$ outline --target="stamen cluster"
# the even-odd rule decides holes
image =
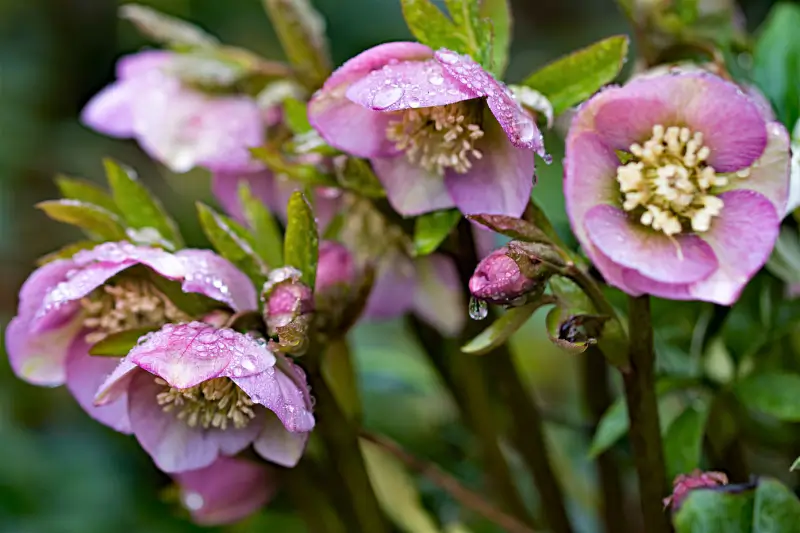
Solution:
[[[253,408],[254,402],[237,386],[227,377],[211,379],[199,385],[185,389],[172,388],[162,378],[156,378],[156,383],[165,387],[165,391],[157,395],[158,404],[162,406],[165,412],[177,410],[177,418],[184,421],[191,427],[199,426],[205,429],[214,428],[225,430],[231,422],[236,429],[244,428],[255,415]]]

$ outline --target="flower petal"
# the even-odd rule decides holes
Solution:
[[[385,258],[381,262],[376,278],[368,299],[363,315],[366,319],[377,320],[384,320],[394,318],[407,312],[412,308],[416,287],[416,273],[412,261],[397,251],[394,256]]]
[[[719,262],[719,267],[713,275],[691,287],[691,293],[694,298],[729,306],[736,301],[747,282],[767,261],[777,239],[780,225],[780,217],[773,204],[764,196],[756,192],[744,190],[725,192],[719,196],[725,203],[720,216],[713,219],[711,229],[701,236],[711,246]]]
[[[199,293],[218,301],[226,303],[235,311],[257,310],[257,293],[249,278],[226,259],[208,250],[194,249],[185,249],[180,251],[176,255],[182,262],[185,270],[183,278],[182,288],[184,292]],[[147,265],[163,275],[155,266]]]
[[[483,154],[481,159],[473,159],[473,165],[467,173],[460,174],[451,169],[446,170],[445,185],[456,206],[465,214],[500,214],[515,217],[521,216],[530,198],[535,170],[534,154],[528,150],[515,147],[506,137],[495,120],[484,120],[485,136],[475,147]]]
[[[664,283],[643,276],[636,271],[628,269],[623,269],[623,278],[627,287],[640,294],[649,294],[657,297],[675,300],[689,300],[694,299],[690,291],[691,284],[680,283],[676,284]]]
[[[412,216],[455,206],[445,186],[444,179],[433,171],[428,171],[417,164],[410,162],[404,155],[392,158],[376,159],[371,160],[374,171],[384,187],[389,201],[393,208],[403,216]]]
[[[182,502],[191,514],[193,521],[201,525],[210,526],[228,524],[242,519],[258,511],[272,499],[277,490],[277,473],[265,465],[244,459],[220,457],[210,465],[201,469],[182,472],[174,475],[175,479],[180,488]]]
[[[74,339],[70,346],[66,361],[66,383],[67,387],[80,405],[92,418],[122,433],[131,433],[128,415],[127,397],[124,393],[113,402],[102,406],[95,406],[94,401],[95,393],[104,382],[109,374],[118,366],[120,359],[105,357],[93,357],[88,354],[90,346],[85,339],[86,331],[81,331]]]
[[[424,60],[430,58],[433,54],[433,50],[426,46],[416,42],[399,41],[380,44],[369,49],[355,56],[347,61],[332,74],[324,84],[323,89],[328,89],[346,82],[351,82],[362,77],[371,71],[378,69],[391,62],[407,60]]]
[[[129,138],[135,136],[134,121],[130,103],[135,96],[138,88],[137,84],[122,81],[118,81],[106,87],[94,96],[82,110],[80,119],[83,124],[105,135],[120,138]]]
[[[434,254],[415,261],[418,282],[414,294],[413,310],[421,318],[448,337],[455,337],[461,332],[466,321],[467,308],[459,278],[458,272],[451,258],[440,254]]]
[[[588,237],[598,250],[620,266],[635,270],[644,276],[661,282],[672,283],[687,283],[699,281],[708,277],[717,269],[719,265],[712,248],[696,235],[684,235],[680,234],[670,238],[662,233],[646,228],[631,220],[628,214],[617,208],[606,205],[598,205],[589,211],[583,221]]]
[[[146,50],[137,53],[124,56],[120,58],[116,65],[116,75],[118,79],[123,80],[142,76],[152,71],[160,68],[166,66],[175,53],[161,50]]]
[[[253,173],[222,173],[218,172],[213,174],[211,188],[215,197],[229,215],[241,224],[246,222],[239,197],[239,188],[242,183],[246,184],[254,197],[269,205],[274,193],[274,176],[268,169]]]
[[[281,466],[289,468],[296,466],[302,456],[310,433],[304,432],[288,432],[276,415],[268,415],[263,429],[253,444],[254,449],[261,457]]]

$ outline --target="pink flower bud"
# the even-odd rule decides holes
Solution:
[[[265,311],[265,316],[270,334],[275,335],[278,329],[287,325],[295,319],[303,315],[313,312],[314,308],[313,294],[310,288],[300,281],[300,272],[290,267],[273,270],[261,296],[266,300]]]
[[[697,469],[687,475],[682,474],[677,476],[673,482],[673,492],[671,496],[664,499],[664,503],[665,507],[672,507],[674,511],[679,508],[690,492],[695,489],[702,488],[710,488],[728,484],[728,478],[723,472],[703,472]]]
[[[522,272],[518,263],[507,254],[509,250],[506,246],[496,250],[482,260],[481,260],[469,282],[469,289],[474,298],[496,304],[507,304],[533,290],[540,284],[540,277],[528,277]],[[531,267],[535,269],[537,265],[532,263]]]
[[[323,296],[333,288],[340,286],[347,288],[352,286],[355,282],[357,273],[355,264],[352,256],[347,248],[343,245],[339,243],[331,241],[325,241],[320,244],[318,265],[315,289],[318,297]]]

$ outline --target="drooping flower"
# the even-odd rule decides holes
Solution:
[[[194,522],[206,526],[229,524],[240,520],[258,511],[272,499],[277,489],[276,474],[269,466],[238,458],[221,457],[205,468],[178,473],[173,475],[179,490],[181,504],[189,511]]]
[[[121,138],[134,138],[149,155],[175,172],[183,173],[195,167],[204,167],[217,172],[254,172],[264,167],[252,159],[248,149],[264,143],[265,119],[255,100],[243,95],[211,95],[203,93],[182,83],[176,72],[179,54],[163,51],[145,51],[124,57],[117,64],[117,80],[97,94],[84,108],[81,118],[84,124],[104,134]]]
[[[179,472],[207,467],[220,457],[235,455],[252,444],[256,452],[266,459],[284,466],[294,466],[302,455],[309,432],[314,426],[310,397],[304,373],[281,354],[271,353],[265,341],[227,328],[220,328],[201,322],[167,324],[157,331],[144,336],[100,387],[95,398],[96,405],[111,403],[126,395],[131,431],[159,468],[166,472]]]
[[[390,203],[400,214],[413,215],[456,206],[466,213],[490,213],[520,216],[530,196],[535,168],[534,152],[544,156],[542,138],[534,120],[514,99],[510,91],[470,58],[445,49],[435,52],[421,43],[395,42],[376,46],[349,60],[331,76],[309,102],[309,119],[312,125],[330,145],[353,155],[370,159],[376,174],[386,189]]]
[[[93,418],[120,431],[131,431],[123,401],[96,408],[92,402],[95,390],[115,367],[119,359],[88,356],[90,345],[113,333],[136,328],[157,328],[168,322],[185,320],[189,318],[146,278],[127,272],[132,266],[143,265],[164,278],[180,281],[184,292],[203,294],[236,311],[256,308],[256,294],[249,280],[229,262],[210,251],[187,249],[174,254],[155,248],[108,242],[75,254],[72,258],[53,261],[36,270],[22,286],[17,316],[10,322],[6,332],[6,347],[13,370],[21,378],[38,385],[57,386],[65,383],[80,404]]]
[[[670,507],[674,510],[678,509],[691,491],[696,489],[705,488],[711,488],[728,484],[728,478],[724,473],[711,471],[705,473],[696,468],[692,473],[678,475],[673,482],[673,494],[663,500],[665,507]]]
[[[625,86],[605,90],[586,103],[574,119],[568,136],[565,164],[565,197],[572,227],[585,252],[609,283],[632,295],[649,294],[672,299],[697,299],[728,305],[736,300],[745,284],[766,261],[777,237],[779,224],[786,205],[789,181],[789,139],[784,127],[765,118],[758,104],[733,84],[706,73],[677,73],[636,79]]]

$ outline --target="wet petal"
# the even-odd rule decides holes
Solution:
[[[207,526],[222,525],[238,521],[258,511],[272,499],[277,490],[277,473],[265,465],[243,459],[219,457],[215,462],[205,468],[177,473],[174,477],[180,488],[182,504],[190,511],[193,522]]]
[[[239,197],[239,188],[242,183],[246,184],[254,197],[269,205],[274,193],[274,177],[271,171],[265,170],[259,172],[249,173],[214,173],[212,177],[212,192],[225,211],[238,222],[246,223]]]
[[[146,50],[137,53],[124,56],[120,58],[116,65],[116,77],[123,80],[142,76],[167,65],[174,53],[161,50]]]
[[[412,261],[398,252],[394,257],[384,259],[376,275],[376,279],[366,305],[363,315],[366,319],[383,320],[394,318],[407,312],[412,308],[416,289],[416,274]]]
[[[407,60],[424,60],[430,58],[434,52],[428,47],[416,42],[404,42],[400,41],[381,44],[373,47],[351,58],[335,71],[324,84],[323,89],[328,89],[346,82],[351,82],[362,77],[371,71],[378,69],[391,62]]]
[[[467,303],[464,298],[458,272],[451,258],[440,254],[435,254],[414,261],[418,281],[414,295],[413,310],[417,315],[446,336],[451,337],[457,336],[463,328],[467,318]]]
[[[590,261],[601,273],[606,283],[621,290],[627,294],[634,296],[640,296],[646,292],[632,286],[628,285],[625,275],[634,271],[622,267],[614,262],[594,247],[589,240],[583,244],[583,249]]]
[[[100,406],[107,405],[126,395],[131,381],[136,373],[143,372],[137,365],[123,358],[98,388],[94,397],[93,405]]]
[[[412,216],[447,208],[453,207],[454,203],[445,186],[445,180],[433,171],[428,171],[401,155],[393,158],[375,159],[371,161],[375,173],[385,188],[389,202],[396,211],[405,216]]]
[[[719,261],[719,267],[713,275],[691,287],[691,294],[696,299],[713,302],[723,305],[729,305],[735,302],[746,284],[766,262],[773,248],[779,232],[780,218],[773,205],[765,196],[752,191],[741,190],[723,193],[720,197],[724,203],[721,215],[713,219],[711,229],[701,236],[710,245]]]
[[[208,250],[192,249],[186,249],[178,252],[176,256],[183,264],[185,271],[183,277],[182,288],[184,292],[199,293],[229,305],[234,311],[257,310],[257,296],[255,288],[249,278],[226,259]],[[156,267],[148,265],[159,273],[163,275]]]
[[[92,418],[122,433],[131,433],[128,411],[127,396],[124,392],[113,402],[100,406],[94,405],[94,397],[96,392],[118,365],[121,359],[106,357],[93,357],[88,354],[90,346],[85,339],[86,331],[81,331],[74,339],[70,346],[66,361],[66,381],[67,387],[80,405]]]
[[[93,97],[82,110],[80,119],[83,124],[105,135],[121,138],[129,138],[135,135],[133,115],[130,104],[131,99],[135,97],[137,89],[137,84],[120,81],[107,86]]]
[[[711,247],[696,235],[676,235],[672,239],[663,234],[637,224],[622,210],[606,205],[599,205],[590,210],[584,219],[584,229],[592,243],[598,250],[620,266],[635,270],[644,276],[661,282],[674,283],[689,283],[705,279],[713,273],[719,265]]]
[[[261,457],[281,466],[289,468],[296,466],[303,454],[310,433],[304,432],[288,432],[277,416],[268,416],[262,431],[253,444],[255,450]]]
[[[481,159],[472,159],[472,167],[466,174],[460,174],[451,169],[446,170],[445,185],[457,207],[465,214],[499,214],[517,217],[522,214],[530,198],[535,170],[534,154],[526,149],[517,148],[508,141],[497,122],[490,120],[484,120],[485,137],[478,142],[476,147],[482,154]]]
[[[690,292],[691,284],[675,284],[663,283],[646,277],[633,270],[627,269],[623,269],[623,276],[626,286],[640,294],[649,294],[657,297],[675,300],[690,300],[694,299]]]

